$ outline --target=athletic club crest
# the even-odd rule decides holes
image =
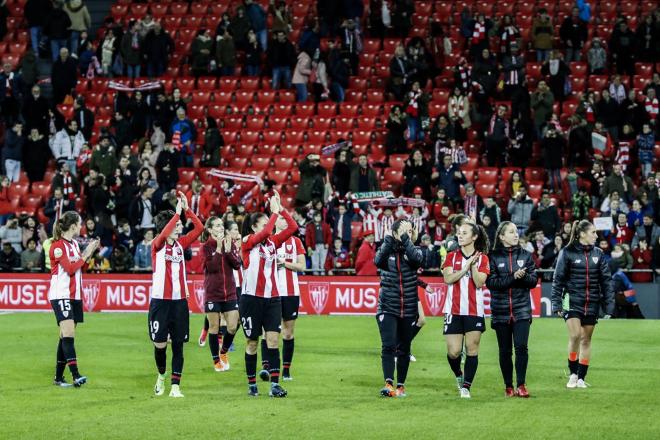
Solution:
[[[598,257],[592,257],[592,262],[593,260],[594,264],[597,264],[599,259]]]
[[[326,282],[308,282],[308,289],[310,302],[316,314],[321,314],[325,307],[327,303],[329,296],[330,284]]]
[[[93,311],[98,301],[100,293],[100,281],[96,280],[92,281],[83,281],[82,285],[83,301],[84,307],[87,312]]]
[[[525,263],[525,261],[520,259],[516,261],[518,262],[517,263],[518,267],[523,268]]]
[[[204,281],[193,281],[193,289],[196,302],[199,310],[204,311],[204,300],[205,294]]]
[[[439,315],[443,306],[447,290],[447,284],[440,284],[432,283],[427,285],[430,291],[425,290],[425,297],[427,305],[431,313],[431,315],[435,316]]]

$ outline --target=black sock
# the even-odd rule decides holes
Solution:
[[[76,354],[74,342],[74,337],[62,337],[62,348],[65,359],[71,373],[74,379],[80,377],[79,371],[78,371]]]
[[[220,330],[219,335],[223,338],[225,338],[228,332],[227,330],[227,326],[225,325],[221,326],[220,325]]]
[[[166,366],[167,360],[166,355],[167,347],[159,348],[154,346],[154,355],[156,364],[159,374],[165,374],[166,370]]]
[[[460,355],[456,358],[452,358],[448,355],[447,354],[447,358],[449,365],[456,377],[460,377],[464,374],[461,370],[461,359]]]
[[[62,346],[62,339],[60,338],[58,343],[57,354],[55,381],[62,381],[64,372],[66,367],[66,358],[65,358]]]
[[[231,346],[233,342],[235,335],[227,332],[224,336],[222,344],[221,352],[222,354],[226,354]]]
[[[477,369],[478,365],[478,355],[474,356],[467,355],[465,363],[465,373],[463,385],[464,388],[470,389],[472,383],[476,374]]]
[[[171,345],[172,347],[172,366],[171,385],[179,385],[183,369],[184,360],[183,353],[183,342],[175,342],[173,341]]]
[[[265,339],[261,339],[261,350],[262,368],[265,370],[269,370],[269,360],[267,351],[268,349],[267,344]]]
[[[588,364],[584,364],[580,363],[579,362],[577,371],[578,379],[580,379],[584,380],[587,374],[587,373],[589,366]]]
[[[219,361],[219,347],[218,334],[210,333],[208,335],[208,341],[210,350],[214,363]]]
[[[291,365],[294,352],[294,340],[293,338],[289,340],[284,339],[283,342],[282,358],[283,366],[283,375],[288,377]]]
[[[256,384],[256,374],[257,358],[257,354],[251,354],[245,353],[245,364],[246,372],[249,384]]]
[[[205,317],[204,324],[204,330],[208,332],[209,326],[209,324],[208,317]]]
[[[569,359],[568,361],[568,365],[570,373],[571,374],[578,374],[578,361],[577,359],[572,361],[572,360]]]
[[[268,370],[270,375],[270,379],[271,383],[279,383],[280,367],[280,355],[279,348],[267,348],[268,354],[269,368]]]

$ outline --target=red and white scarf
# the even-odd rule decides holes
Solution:
[[[615,160],[615,162],[621,165],[624,172],[627,170],[627,166],[630,162],[630,149],[631,143],[628,141],[620,141]]]
[[[62,174],[63,189],[62,187],[64,197],[69,199],[70,200],[76,199],[75,198],[75,194],[73,190],[71,174],[67,173],[66,174]]]
[[[459,117],[459,121],[462,122],[462,117],[459,115],[464,115],[464,105],[465,99],[459,95],[458,97],[454,95],[449,100],[449,104],[451,112],[455,115],[459,116]]]
[[[421,95],[421,91],[415,92],[410,90],[409,95],[410,99],[408,105],[406,109],[406,113],[411,117],[416,118],[419,114],[419,109],[418,100]]]
[[[513,26],[507,26],[504,30],[500,37],[500,53],[504,54],[505,52],[506,54],[512,41],[515,41],[515,37],[519,34],[518,30]]]
[[[472,42],[473,44],[477,44],[479,43],[486,38],[486,30],[485,25],[481,24],[478,22],[476,22],[474,28],[472,38]]]
[[[478,205],[477,201],[478,201],[476,193],[471,196],[466,195],[464,201],[465,199],[464,210],[464,214],[476,221],[477,215]]]
[[[463,59],[463,63],[459,62],[458,71],[460,76],[461,86],[461,90],[468,90],[470,82],[471,68],[467,66],[467,65]]]
[[[647,113],[651,119],[655,119],[657,116],[659,112],[659,103],[657,97],[652,100],[651,100],[647,97],[645,100],[645,109]]]

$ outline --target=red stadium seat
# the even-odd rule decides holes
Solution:
[[[42,206],[43,202],[42,197],[37,195],[29,194],[27,194],[21,198],[21,206],[30,209],[37,209]]]
[[[301,131],[291,130],[289,130],[285,132],[285,142],[291,144],[302,144],[304,141],[305,132]]]
[[[242,131],[240,134],[240,139],[242,143],[251,144],[256,144],[259,140],[259,133],[255,131],[251,131],[247,130],[248,131]]]
[[[238,144],[240,145],[236,145],[234,154],[238,157],[244,157],[246,158],[252,156],[254,153],[254,147],[253,145],[243,144]]]
[[[255,155],[250,158],[251,168],[257,170],[267,170],[270,166],[271,158],[272,157],[268,156]]]
[[[409,156],[408,154],[392,154],[389,158],[389,164],[390,168],[400,171],[402,171],[405,166],[405,163]]]
[[[236,170],[242,170],[246,168],[248,162],[248,158],[246,157],[241,157],[233,156],[235,157],[226,158],[227,162],[228,162],[229,168]]]
[[[303,117],[293,117],[289,119],[289,128],[293,130],[298,130],[303,131],[309,128],[309,118]]]
[[[603,75],[591,75],[588,81],[588,85],[589,89],[597,91],[601,91],[603,89],[608,87],[608,77]]]
[[[543,190],[543,186],[544,186],[543,182],[529,182],[528,187],[528,195],[532,198],[536,199],[540,198]]]
[[[281,141],[283,131],[281,130],[267,130],[269,131],[264,131],[262,134],[264,143],[271,144],[279,144]]]
[[[273,159],[274,163],[274,167],[277,169],[281,169],[288,170],[292,168],[294,163],[294,157],[276,156]]]
[[[483,198],[494,197],[495,195],[495,191],[496,187],[495,183],[485,183],[481,181],[477,181],[475,188],[476,193]]]
[[[295,113],[297,116],[304,117],[309,117],[314,116],[315,108],[314,104],[297,103],[295,107]]]
[[[254,131],[259,131],[263,129],[265,124],[265,120],[263,118],[255,117],[248,117],[247,119],[246,117],[245,127],[247,130]]]
[[[28,194],[29,184],[20,182],[16,182],[11,184],[8,190],[8,195],[9,199],[15,199],[13,198],[20,199]]]
[[[497,182],[499,173],[499,168],[494,168],[482,167],[477,170],[477,174],[479,182],[490,184],[493,184]]]
[[[317,113],[319,116],[330,117],[334,117],[336,114],[336,105],[333,103],[319,103],[317,106]]]
[[[179,181],[180,183],[189,184],[194,180],[196,173],[197,175],[197,170],[193,169],[184,168],[180,168],[178,169]]]
[[[299,156],[299,146],[297,145],[283,144],[285,145],[280,145],[280,154],[286,157],[295,158]]]
[[[283,130],[287,128],[287,124],[288,120],[285,118],[283,118],[271,116],[268,119],[267,125],[270,130]]]
[[[51,183],[44,181],[37,181],[32,183],[31,188],[31,194],[36,196],[40,196],[42,199],[46,199],[50,196],[51,192]]]
[[[237,88],[238,84],[238,78],[234,77],[221,77],[219,80],[219,88],[223,90],[234,90]]]

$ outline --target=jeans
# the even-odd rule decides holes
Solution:
[[[316,244],[315,248],[312,252],[311,257],[311,270],[317,271],[313,273],[316,275],[321,275],[323,274],[326,257],[327,257],[328,249],[326,249],[324,244]]]
[[[565,62],[568,63],[575,61],[575,62],[579,62],[581,57],[581,48],[567,47],[566,53],[566,57]]]
[[[291,71],[290,67],[286,66],[281,66],[277,67],[273,67],[272,88],[274,90],[279,90],[280,82],[284,82],[284,88],[288,90],[291,86]]]
[[[409,133],[408,140],[413,142],[418,141],[424,141],[424,133],[421,127],[421,123],[419,117],[408,117],[407,122]]]
[[[542,62],[546,61],[549,57],[550,50],[546,49],[535,49],[536,53],[537,62]]]
[[[525,384],[528,361],[528,341],[531,322],[527,320],[505,323],[501,323],[493,325],[496,333],[499,349],[499,361],[502,374],[506,387],[513,387],[513,377],[512,346],[515,347],[516,358],[515,363],[517,386]]]
[[[266,52],[267,48],[268,38],[268,33],[267,29],[266,29],[259,31],[255,31],[257,39],[259,42],[261,46],[263,52]]]
[[[17,160],[9,159],[5,159],[5,164],[4,162],[6,172],[6,176],[8,177],[11,182],[18,182],[20,178],[21,162]]]
[[[307,85],[305,84],[294,84],[294,85],[296,89],[297,102],[306,102],[308,97]]]
[[[226,67],[221,67],[219,70],[219,75],[222,76],[234,76],[235,71],[235,67],[231,66],[224,66]]]
[[[390,380],[394,381],[394,371],[396,365],[397,375],[396,384],[404,384],[407,376],[410,359],[410,348],[416,326],[416,317],[405,317],[403,318],[389,314],[381,313],[376,316],[378,326],[381,338],[381,356],[383,375],[385,380]],[[395,356],[397,361],[395,366]]]
[[[147,65],[147,77],[153,78],[161,76],[165,72],[166,68],[166,60],[151,60]]]
[[[69,38],[69,46],[70,54],[75,54],[77,57],[79,44],[80,36],[81,32],[72,30],[70,35]]]
[[[33,51],[38,58],[39,55],[39,44],[43,32],[43,28],[40,26],[36,26],[29,29],[30,33],[31,43]]]
[[[127,64],[126,66],[127,70],[127,76],[130,78],[136,78],[140,76],[140,70],[141,66],[139,64],[137,65],[131,65]]]
[[[245,75],[248,76],[259,76],[260,74],[260,66],[258,65],[246,65],[245,68]]]
[[[547,169],[547,171],[549,178],[549,185],[551,190],[554,191],[561,190],[561,178],[560,169]]]
[[[56,61],[59,57],[59,53],[61,48],[67,48],[67,39],[51,39],[50,44],[51,48],[51,52],[53,61]]]
[[[340,84],[336,82],[332,82],[330,86],[330,90],[334,97],[335,97],[335,101],[340,103],[344,101],[345,97],[345,93],[343,88]]]
[[[642,175],[642,177],[646,177],[652,172],[653,164],[651,163],[641,163]]]

